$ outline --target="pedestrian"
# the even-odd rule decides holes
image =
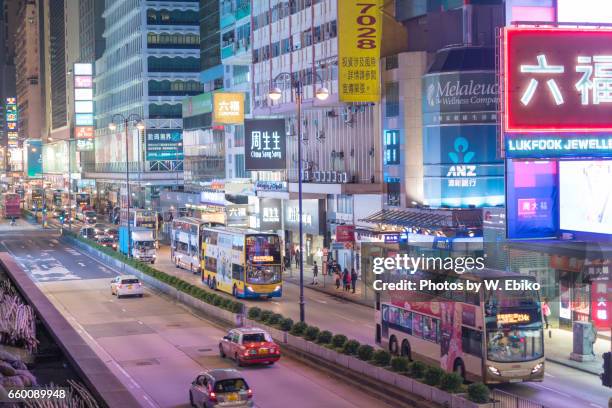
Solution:
[[[318,267],[316,261],[314,261],[313,272],[313,280],[312,284],[314,285],[318,285]]]
[[[343,270],[342,274],[343,286],[344,291],[348,291],[350,286],[350,275],[347,268],[345,267]]]
[[[336,285],[336,286],[337,291],[340,287],[341,277],[339,269],[335,264],[333,267]]]
[[[549,304],[548,305],[549,299],[545,296],[544,301],[544,302],[542,306],[542,312],[546,327],[545,326],[545,330],[549,328],[549,322],[548,317],[550,316],[551,312]]]
[[[357,274],[354,268],[352,268],[351,271],[351,277],[352,293],[355,293],[356,288]]]
[[[295,260],[296,268],[299,268],[300,266],[301,256],[301,252],[298,248],[295,252]]]

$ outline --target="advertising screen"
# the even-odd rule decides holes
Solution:
[[[27,143],[27,172],[28,178],[42,178],[42,155],[43,151],[42,146],[42,140],[29,140]]]
[[[612,2],[609,0],[557,0],[557,14],[559,22],[578,23],[578,22],[587,23],[612,23]]]
[[[564,161],[560,162],[559,184],[560,188],[560,229],[565,230],[605,234],[612,234],[612,160],[604,161]],[[586,201],[584,197],[590,197]]]
[[[555,236],[558,231],[558,198],[557,175],[557,163],[553,161],[520,161],[508,160],[507,166],[507,181],[508,185],[507,194],[507,221],[508,238],[514,239],[529,238],[542,238]]]
[[[604,28],[583,28],[507,27],[504,32],[503,90],[504,96],[504,132],[509,133],[542,133],[547,132],[564,133],[573,132],[612,131],[612,88],[610,84],[612,77],[612,30]]]
[[[146,137],[146,161],[158,161],[179,160],[183,160],[182,135],[182,129],[153,129],[147,130]]]

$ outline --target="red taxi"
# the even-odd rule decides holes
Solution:
[[[262,363],[273,364],[280,359],[280,348],[266,331],[258,328],[240,328],[231,330],[223,338],[219,344],[219,351],[222,358],[229,357],[234,359],[239,366],[250,364],[260,364]]]

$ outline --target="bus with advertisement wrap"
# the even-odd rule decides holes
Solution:
[[[480,381],[490,384],[536,381],[544,381],[544,335],[538,290],[506,290],[505,281],[523,282],[535,282],[533,277],[486,269],[458,275],[448,275],[419,271],[413,275],[405,274],[392,280],[403,279],[416,282],[418,289],[420,280],[457,282],[467,280],[483,283],[479,291],[385,291],[385,301],[376,301],[376,342],[393,354],[439,366],[447,372],[456,372],[468,381]],[[499,281],[497,290],[485,289],[485,281]]]
[[[211,288],[220,290],[241,298],[261,298],[280,297],[282,293],[281,246],[279,235],[254,231],[234,229],[225,227],[203,228],[201,246],[202,250],[201,273],[202,282]]]
[[[19,195],[15,193],[10,192],[6,192],[1,195],[0,200],[0,210],[2,218],[19,218],[21,215],[21,210],[20,206],[21,200]]]

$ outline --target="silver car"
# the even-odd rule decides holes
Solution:
[[[200,408],[223,407],[254,407],[253,394],[246,381],[238,371],[234,369],[212,369],[200,373],[191,384],[189,395],[191,406]]]

